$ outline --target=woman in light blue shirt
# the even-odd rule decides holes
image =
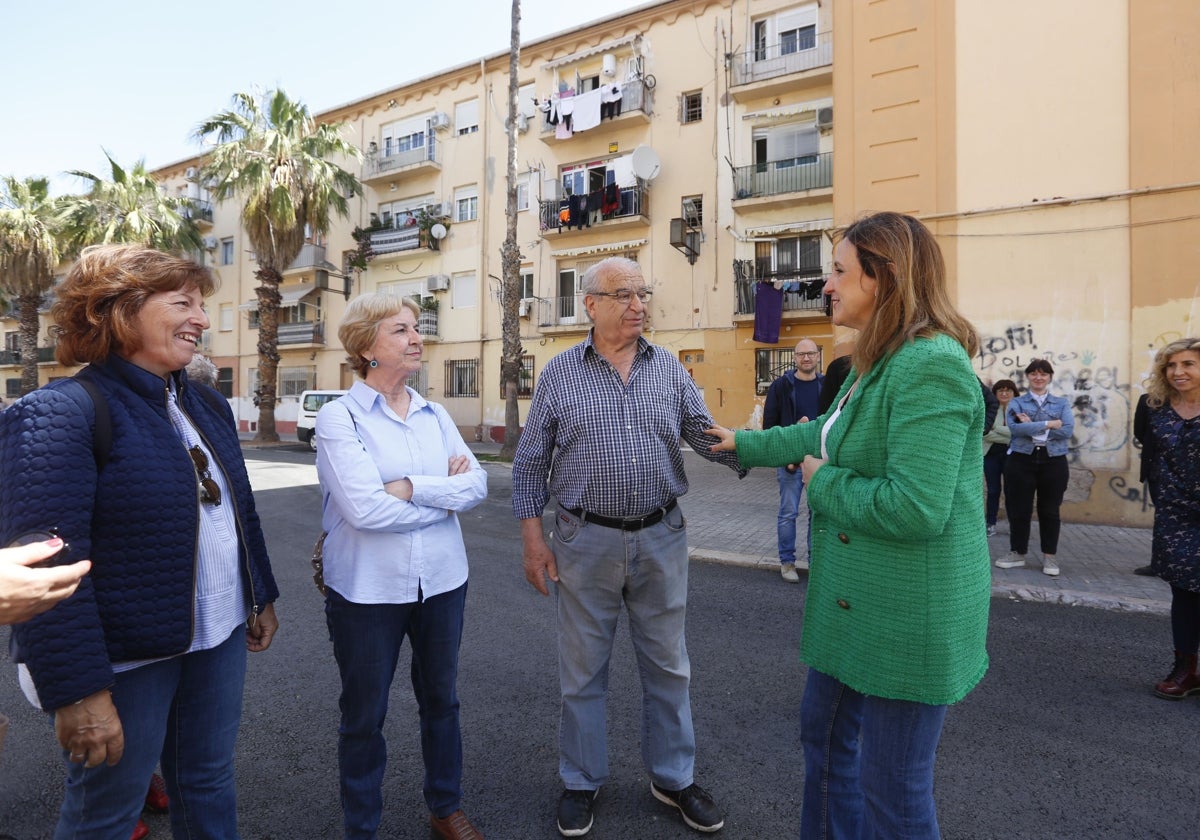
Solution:
[[[351,301],[338,332],[351,366],[361,378],[346,395],[322,408],[316,419],[317,467],[323,495],[324,580],[327,587],[326,617],[342,681],[339,765],[345,838],[375,838],[381,818],[386,746],[382,732],[390,687],[405,636],[412,649],[411,681],[419,708],[421,741],[425,767],[424,791],[434,837],[482,838],[461,809],[462,754],[456,679],[469,567],[457,516],[486,498],[486,475],[466,445],[446,410],[405,385],[420,368],[423,342],[417,328],[419,309],[412,300],[374,293]]]

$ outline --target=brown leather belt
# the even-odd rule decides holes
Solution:
[[[666,514],[677,508],[677,500],[673,499],[665,505],[641,517],[618,518],[604,516],[585,511],[581,508],[571,509],[563,508],[569,513],[583,521],[592,523],[605,527],[619,529],[625,531],[636,531],[656,524],[662,520]]]

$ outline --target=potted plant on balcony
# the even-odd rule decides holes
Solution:
[[[444,229],[448,229],[450,225],[450,219],[439,212],[440,208],[436,209],[426,206],[418,209],[415,214],[416,222],[420,232],[420,245],[431,250],[439,250],[439,238],[432,236],[432,228],[439,223]]]
[[[352,232],[352,237],[356,243],[356,249],[350,253],[347,259],[347,268],[359,271],[365,271],[368,263],[374,258],[375,254],[371,246],[371,235],[375,230],[382,229],[380,226],[372,225],[365,228],[357,225]]]
[[[437,298],[432,295],[427,295],[416,299],[420,310],[418,321],[418,332],[423,336],[436,336],[438,332],[438,312],[439,302]]]

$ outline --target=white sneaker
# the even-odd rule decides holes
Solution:
[[[987,525],[987,537],[991,537],[996,535],[996,525]]]
[[[1056,562],[1056,559],[1054,555],[1044,555],[1043,566],[1043,573],[1049,576],[1057,577],[1060,573],[1060,570]]]
[[[1025,556],[1011,550],[1006,556],[996,561],[994,565],[998,568],[1005,569],[1023,567],[1025,564]]]
[[[781,575],[784,581],[791,583],[799,583],[799,577],[794,564],[780,564]]]

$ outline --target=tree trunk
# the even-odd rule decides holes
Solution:
[[[21,366],[21,396],[39,388],[38,355],[38,339],[39,325],[38,308],[44,297],[40,294],[20,294],[17,299],[19,318],[19,351]]]
[[[519,440],[520,430],[518,387],[523,351],[521,346],[518,310],[520,287],[520,253],[517,241],[517,187],[516,183],[518,74],[520,42],[520,0],[512,0],[507,121],[507,164],[506,237],[501,249],[502,281],[501,305],[502,309],[502,337],[501,388],[505,401],[505,439],[499,456],[504,459],[512,461]]]
[[[257,350],[259,382],[255,394],[255,401],[260,413],[254,440],[261,442],[279,442],[275,424],[275,409],[277,400],[276,387],[279,360],[278,345],[278,315],[281,299],[279,289],[282,275],[272,266],[264,265],[255,273],[261,284],[256,289],[259,319]]]

